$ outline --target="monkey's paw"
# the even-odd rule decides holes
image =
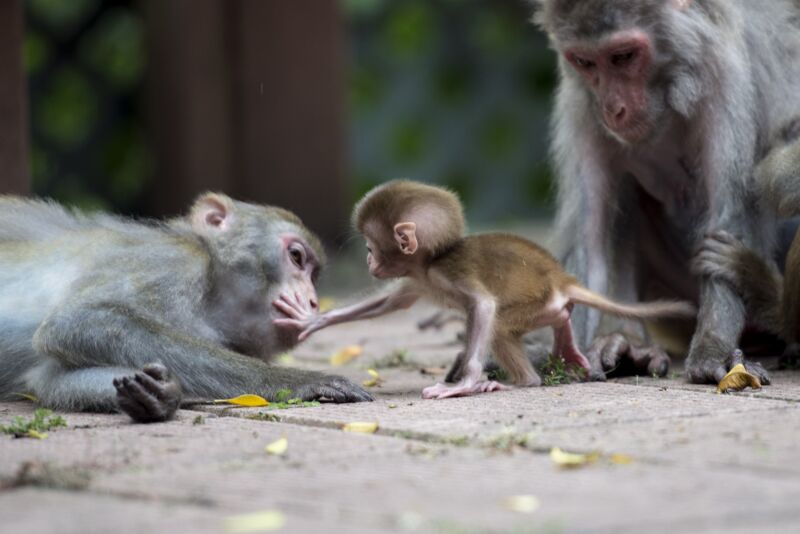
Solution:
[[[133,375],[114,379],[113,384],[117,392],[117,403],[120,410],[127,414],[135,421],[139,423],[146,423],[166,421],[173,417],[180,404],[182,393],[180,385],[171,375],[166,367],[158,363],[152,363],[144,366],[143,371],[137,372]]]
[[[603,336],[595,339],[586,355],[590,363],[589,380],[602,381],[607,377],[635,375],[663,377],[667,374],[670,364],[670,359],[664,350],[657,346],[635,347],[626,337],[619,333]]]
[[[727,373],[736,365],[743,364],[748,373],[757,377],[762,385],[770,385],[769,375],[762,365],[757,362],[745,361],[742,351],[737,349],[716,357],[720,350],[705,349],[701,343],[692,350],[687,358],[685,365],[687,376],[690,382],[701,384],[718,384]]]
[[[487,380],[471,384],[465,384],[463,383],[451,386],[440,383],[424,388],[421,396],[425,399],[442,399],[454,397],[472,396],[478,394],[511,389],[511,387],[495,381]]]
[[[296,389],[296,395],[304,401],[323,400],[327,400],[336,403],[363,402],[373,401],[373,398],[366,390],[343,377],[334,375],[322,375],[319,379],[313,382],[303,385]]]

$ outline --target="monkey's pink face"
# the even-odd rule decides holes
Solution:
[[[647,33],[637,30],[616,33],[610,38],[601,42],[599,46],[575,46],[567,48],[564,52],[565,59],[584,79],[596,98],[603,124],[612,133],[628,143],[636,143],[646,138],[652,128],[653,120],[649,109],[648,82],[652,60],[652,45]]]
[[[318,308],[318,300],[315,285],[320,271],[320,263],[312,247],[307,244],[301,237],[293,234],[284,234],[281,238],[283,249],[283,256],[284,270],[287,274],[285,285],[281,292],[294,296],[295,300],[307,310],[316,312]]]

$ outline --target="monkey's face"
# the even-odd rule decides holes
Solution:
[[[624,143],[633,144],[645,141],[658,121],[663,108],[662,101],[649,86],[653,68],[653,44],[648,34],[637,29],[618,32],[600,41],[581,42],[567,47],[563,50],[563,56],[568,65],[577,72],[592,94],[600,121],[607,131]]]
[[[370,275],[376,278],[381,279],[399,278],[407,275],[409,271],[406,258],[392,250],[386,250],[381,248],[379,243],[367,237],[366,242],[367,256],[366,260]]]

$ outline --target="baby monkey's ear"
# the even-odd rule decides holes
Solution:
[[[401,222],[394,225],[395,239],[401,252],[407,255],[412,255],[418,250],[418,243],[416,235],[416,224],[413,222]]]

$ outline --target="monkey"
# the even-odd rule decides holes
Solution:
[[[787,344],[780,361],[781,367],[796,368],[800,360],[800,234],[795,220],[784,225],[790,244],[785,258],[779,259],[779,264],[783,266],[783,274],[776,263],[760,256],[731,234],[723,231],[714,232],[706,237],[694,260],[695,270],[709,277],[715,277],[729,283],[741,294],[747,307],[751,322],[761,330],[778,336]],[[767,208],[781,217],[800,216],[800,118],[790,121],[778,131],[775,146],[759,164],[755,172],[756,186],[760,192],[760,198]]]
[[[570,315],[575,304],[592,306],[613,314],[631,317],[693,317],[697,310],[689,302],[658,302],[634,305],[618,304],[586,289],[564,271],[553,256],[541,247],[525,239],[509,234],[494,233],[465,236],[463,208],[457,196],[447,189],[408,180],[394,180],[372,189],[353,208],[353,225],[367,242],[367,262],[370,274],[379,279],[400,278],[405,280],[393,292],[319,315],[301,306],[291,294],[285,292],[273,304],[290,318],[275,319],[277,324],[301,329],[300,340],[319,329],[343,322],[371,318],[410,306],[421,297],[426,296],[463,312],[467,318],[466,346],[455,362],[453,374],[461,378],[455,385],[438,383],[423,390],[422,397],[440,399],[501,390],[508,387],[494,380],[481,380],[486,356],[490,351],[516,386],[540,386],[541,380],[523,351],[521,335],[542,327],[552,327],[554,334],[553,355],[588,372],[590,363],[574,343]]]
[[[731,357],[746,320],[742,298],[729,284],[712,276],[691,276],[692,254],[709,232],[724,231],[736,236],[763,259],[771,256],[776,241],[776,219],[760,206],[753,185],[755,164],[770,150],[771,134],[787,116],[800,116],[800,5],[796,0],[631,0],[535,0],[533,21],[546,33],[558,59],[559,80],[552,120],[551,150],[557,189],[556,226],[557,258],[587,289],[625,301],[641,301],[657,284],[669,296],[699,302],[699,311],[685,364],[687,379],[695,383],[717,383],[731,367]],[[599,380],[630,358],[646,359],[655,374],[666,375],[670,357],[652,342],[641,321],[611,321],[597,310],[582,308],[573,313],[574,334],[592,365],[591,378]],[[745,366],[765,384],[769,382],[767,371],[755,362],[746,361]]]
[[[270,303],[282,291],[295,295],[299,306],[317,308],[315,284],[325,257],[320,243],[295,214],[280,208],[244,203],[214,192],[198,196],[188,215],[160,222],[140,222],[104,214],[84,214],[48,201],[0,196],[0,400],[18,399],[19,392],[33,394],[41,405],[52,409],[127,413],[136,423],[171,419],[184,396],[214,400],[251,392],[272,400],[278,391],[289,389],[293,395],[307,400],[325,398],[338,402],[372,400],[365,390],[341,377],[268,365],[271,357],[297,344],[299,332],[271,324],[279,314]]]

